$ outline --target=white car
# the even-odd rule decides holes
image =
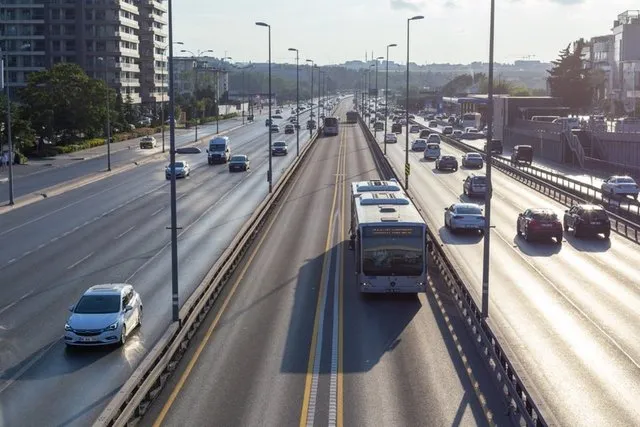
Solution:
[[[411,147],[411,151],[419,151],[421,152],[425,150],[427,146],[427,140],[423,139],[417,139],[412,143]]]
[[[452,137],[454,139],[458,140],[462,139],[463,133],[461,130],[453,130]]]
[[[603,181],[601,188],[602,193],[611,196],[626,196],[630,195],[637,200],[640,191],[638,186],[634,179],[628,176],[611,176]]]
[[[171,179],[172,169],[175,173],[176,178],[185,178],[190,176],[190,165],[185,161],[175,161],[175,168],[170,164],[166,167],[165,172],[166,179]]]
[[[418,125],[413,125],[411,126],[410,127],[410,133],[419,133],[421,129],[422,128]]]
[[[453,232],[463,229],[479,230],[483,235],[486,221],[481,208],[479,205],[469,203],[455,203],[445,209],[444,220],[445,226]]]
[[[434,143],[427,143],[427,145],[423,156],[425,160],[433,159],[437,159],[440,157],[441,153],[440,144]]]
[[[384,142],[387,143],[397,143],[397,138],[396,134],[392,133],[387,133],[384,138]]]
[[[64,343],[68,346],[91,346],[117,344],[124,344],[128,336],[141,324],[143,311],[141,297],[130,284],[103,284],[90,287],[82,296],[78,302],[69,308],[71,314],[65,325]]]
[[[429,143],[435,143],[440,144],[441,142],[441,138],[439,134],[438,134],[433,133],[428,136],[427,141]]]

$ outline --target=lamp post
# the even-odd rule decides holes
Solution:
[[[296,48],[290,48],[287,50],[296,52],[296,123],[298,127],[296,130],[296,142],[297,156],[299,156],[299,125],[300,127],[299,118],[299,50]]]
[[[386,51],[386,71],[385,78],[386,76],[385,87],[385,120],[384,126],[385,139],[387,133],[388,111],[388,84],[389,78],[388,80],[389,74],[389,48],[398,46],[394,43],[387,45]],[[384,154],[386,157],[387,151],[387,145],[385,141],[384,146]]]
[[[320,136],[320,116],[321,90],[321,74],[325,73],[321,70],[319,66],[315,65],[318,69],[318,93],[317,114],[317,119],[318,139]]]
[[[216,80],[216,110],[217,108],[216,115],[216,133],[219,133],[219,97],[220,99],[219,90],[219,75],[217,75]],[[222,58],[221,59],[221,69],[223,69],[224,65],[224,61],[227,59],[231,60],[233,58],[226,56]],[[223,71],[223,76],[224,74],[224,69]],[[270,35],[270,31],[269,29],[269,33]]]
[[[257,26],[268,27],[268,91],[269,89],[268,98],[268,110],[269,118],[271,121],[272,113],[272,94],[271,83],[272,85],[271,76],[271,26],[264,22],[256,22]],[[268,176],[269,188],[269,193],[273,192],[272,191],[272,148],[272,137],[271,126],[269,126],[269,148],[268,146],[269,154],[268,160],[269,164]]]
[[[194,54],[192,51],[183,49],[182,48],[181,52],[186,53],[190,53],[194,60],[194,92],[195,116],[195,133],[194,142],[198,142],[198,121],[199,121],[197,92],[198,88],[198,74],[199,64],[198,60],[203,54],[214,52],[211,49],[202,51],[198,50],[198,54]]]
[[[375,126],[375,122],[377,121],[377,112],[379,95],[378,90],[378,61],[384,59],[384,57],[377,57],[375,60],[375,105],[374,109],[375,111],[374,116],[375,114],[374,127],[374,137],[377,137],[377,130]]]
[[[168,0],[168,18],[169,56],[168,60],[169,64],[169,104],[170,136],[170,169],[171,173],[170,188],[170,200],[171,222],[170,228],[171,234],[171,250],[172,272],[172,313],[173,321],[180,321],[179,312],[179,293],[178,270],[177,215],[177,198],[175,166],[175,112],[173,46],[173,37],[172,24],[173,20],[172,5],[172,0]]]
[[[371,102],[371,94],[370,96],[371,88],[371,69],[376,66],[374,65],[376,64],[369,64],[368,73],[367,71],[368,81],[367,85],[368,99],[368,104],[372,103]],[[369,120],[369,127],[371,124],[371,117]],[[375,118],[375,108],[374,110],[374,120]]]
[[[405,130],[406,139],[405,150],[405,187],[408,191],[409,187],[409,176],[410,172],[409,157],[409,87],[409,76],[410,68],[409,70],[410,58],[409,54],[410,40],[410,22],[413,20],[419,20],[424,19],[424,16],[418,15],[407,19],[407,53],[406,76],[406,89],[405,112],[406,129]]]
[[[493,131],[492,127],[494,110],[493,100],[494,88],[494,44],[495,10],[495,0],[491,0],[490,7],[489,61],[488,80],[487,142],[486,147],[486,178],[488,186],[485,196],[485,225],[483,255],[482,296],[482,303],[481,312],[484,319],[488,318],[489,306],[489,271],[491,215],[492,182],[491,178],[492,160],[492,147]]]
[[[313,60],[307,59],[306,62],[310,62],[312,64],[310,69],[311,73],[311,83],[310,87],[311,93],[311,107],[310,109],[312,114],[313,110],[313,71],[315,66],[315,62]],[[312,135],[313,134],[313,130],[312,126],[310,126],[309,131],[310,139]],[[313,122],[313,119],[310,115],[310,121]]]
[[[107,170],[111,172],[111,154],[110,150],[111,138],[110,113],[109,98],[109,90],[107,68],[107,63],[104,57],[98,57],[97,59],[103,63],[104,67],[105,78],[106,96],[107,122],[106,120],[106,134],[107,156]]]

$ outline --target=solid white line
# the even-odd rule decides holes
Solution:
[[[334,427],[337,425],[337,382],[338,360],[338,347],[339,325],[339,299],[340,267],[342,258],[340,245],[335,250],[336,256],[334,282],[332,329],[331,363],[330,378],[329,404],[328,425]]]
[[[90,253],[81,259],[77,261],[68,267],[67,266],[67,270],[72,269],[81,263],[86,260],[93,255],[94,252],[92,252]]]
[[[164,210],[164,207],[163,207],[161,208],[160,208],[151,214],[152,217],[158,214]]]
[[[53,346],[59,342],[62,336],[54,341],[42,350],[39,354],[26,364],[14,375],[0,386],[0,394],[4,392],[8,388],[18,379],[34,365],[44,357]]]
[[[129,232],[135,228],[135,226],[131,226],[131,227],[123,232],[117,236],[116,235],[115,240],[117,240],[119,239]]]

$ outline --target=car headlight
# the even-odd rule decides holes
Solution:
[[[73,331],[73,327],[72,329],[67,323],[65,323],[64,330],[67,331]]]
[[[115,322],[107,327],[107,328],[104,329],[106,330],[116,330],[118,326],[118,321]]]

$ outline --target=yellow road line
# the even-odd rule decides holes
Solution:
[[[317,301],[314,320],[314,326],[312,334],[312,340],[310,345],[308,363],[303,396],[303,400],[299,422],[299,427],[306,427],[313,375],[313,369],[315,361],[315,350],[317,345],[320,317],[325,314],[319,312],[322,305],[322,296],[325,285],[327,264],[329,263],[331,256],[331,249],[333,230],[333,221],[338,191],[340,169],[341,169],[342,144],[340,144],[338,150],[338,162],[334,184],[334,190],[331,208],[329,215],[328,228],[326,242]]]
[[[338,291],[338,308],[333,308],[338,310],[338,319],[339,323],[338,330],[338,357],[337,388],[337,427],[342,427],[344,419],[344,402],[343,373],[344,369],[343,360],[344,349],[343,344],[344,333],[343,320],[343,306],[345,275],[344,254],[343,252],[339,261],[340,271],[340,279]],[[345,240],[345,222],[347,218],[346,213],[346,204],[351,192],[348,192],[346,167],[347,163],[347,156],[345,151],[343,158],[343,180],[342,191],[341,222],[339,234],[341,245]],[[344,143],[346,151],[346,134]]]
[[[264,231],[260,239],[234,282],[232,287],[229,293],[226,297],[215,318],[209,327],[204,337],[180,378],[153,424],[154,427],[161,426],[168,412],[185,384],[198,360],[202,352],[212,337],[213,333],[238,287],[242,280],[262,246],[271,229],[276,222],[280,212],[284,207],[286,203],[279,203],[276,212],[271,216],[271,220]],[[285,201],[288,198],[296,185],[302,174],[298,173],[284,195],[282,196]]]

